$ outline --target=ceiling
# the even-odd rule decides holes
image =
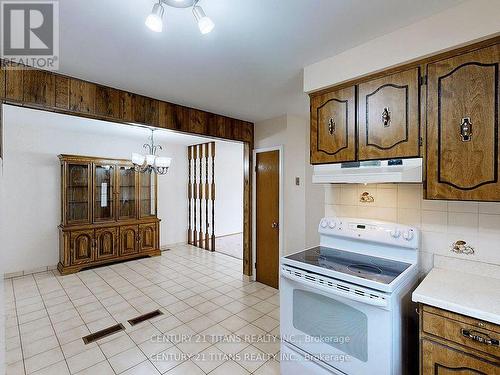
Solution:
[[[155,0],[65,0],[60,2],[60,71],[65,74],[164,100],[250,121],[259,121],[287,113],[298,114],[308,112],[308,98],[302,91],[302,68],[306,66],[450,7],[459,4],[460,0],[213,0],[201,0],[200,4],[217,25],[211,34],[200,35],[190,9],[166,8],[166,30],[158,34],[146,29],[144,22]]]

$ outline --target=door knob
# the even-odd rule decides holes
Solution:
[[[273,228],[278,228],[279,226],[280,225],[276,222],[273,222],[271,226]]]

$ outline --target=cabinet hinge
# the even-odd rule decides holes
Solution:
[[[419,137],[419,146],[423,146],[423,138],[421,137]]]
[[[255,165],[254,168],[255,173],[257,173],[257,165]]]
[[[419,80],[420,81],[420,85],[427,85],[427,80],[428,82],[427,75],[423,75],[425,76],[421,76]]]

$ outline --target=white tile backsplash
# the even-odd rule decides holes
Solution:
[[[414,226],[420,229],[422,234],[420,260],[422,272],[427,272],[433,267],[435,255],[449,257],[453,259],[475,261],[500,266],[500,253],[497,249],[500,242],[500,203],[493,203],[428,200],[423,199],[423,184],[343,184],[341,185],[325,185],[325,216],[332,216],[356,217],[389,221]],[[474,255],[457,254],[451,251],[452,243],[458,240],[464,240],[476,250]],[[360,203],[360,195],[366,191],[374,197],[375,201],[371,203]]]

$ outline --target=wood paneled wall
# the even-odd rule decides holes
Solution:
[[[193,145],[188,147],[188,174],[189,178],[188,187],[188,243],[195,246],[211,251],[215,251],[215,167],[215,142]]]
[[[7,101],[11,103],[58,112],[124,123],[135,123],[159,127],[183,132],[253,143],[253,123],[227,117],[155,99],[82,80],[61,75],[51,72],[18,66],[18,69],[6,69],[2,60],[2,68],[0,76],[0,100]]]
[[[0,115],[1,113],[1,104],[5,103],[60,113],[126,124],[135,123],[199,135],[244,142],[245,158],[244,187],[244,210],[243,273],[248,276],[252,274],[251,229],[251,177],[250,168],[252,156],[254,133],[253,123],[167,102],[83,80],[47,71],[20,66],[6,68],[4,60],[0,60],[1,64],[0,77]],[[0,143],[0,158],[3,151]],[[1,134],[1,116],[0,118],[0,136]]]

